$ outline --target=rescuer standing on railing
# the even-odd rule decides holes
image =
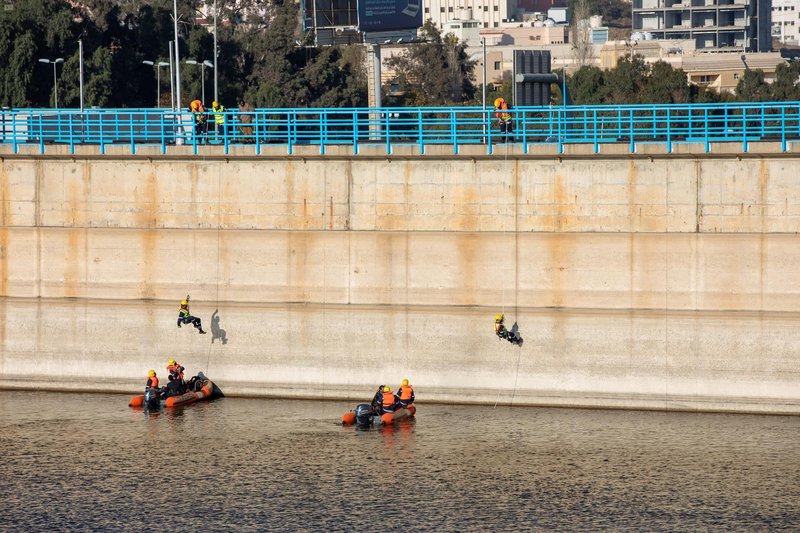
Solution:
[[[510,136],[513,134],[513,119],[511,114],[509,113],[510,107],[502,97],[500,97],[494,100],[494,107],[496,111],[495,116],[498,120],[499,129],[501,134],[498,139],[499,143],[508,142],[513,142],[513,137]]]

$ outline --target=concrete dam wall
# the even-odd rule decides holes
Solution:
[[[390,155],[364,147],[357,156],[347,149],[253,155],[252,150],[164,156],[109,146],[105,156],[92,147],[43,155],[0,149],[0,217],[0,388],[134,392],[143,388],[149,367],[164,377],[167,358],[174,357],[192,374],[202,369],[228,394],[367,400],[377,385],[410,378],[420,401],[785,413],[800,414],[800,155],[751,144],[748,155],[721,147],[709,154],[688,146],[679,154],[591,154],[576,146],[563,155],[548,147],[529,155],[504,147],[492,156],[436,151]],[[501,312],[518,324],[525,343],[519,348],[493,335],[493,316]],[[208,335],[176,325],[178,303],[187,294]]]

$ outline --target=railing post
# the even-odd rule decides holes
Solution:
[[[17,133],[16,124],[16,120],[17,116],[16,112],[12,111],[11,118],[11,124],[12,130],[11,132],[13,153],[18,153]]]
[[[522,114],[522,121],[521,119],[522,127],[522,133],[523,153],[526,154],[528,153],[527,129],[527,113],[523,111]]]
[[[129,114],[129,127],[131,154],[135,154],[136,152],[134,137],[134,115],[132,111]]]
[[[354,155],[358,155],[358,139],[359,135],[358,128],[359,122],[358,117],[358,113],[355,109],[352,114],[352,123],[353,145],[353,151]],[[368,122],[368,128],[371,126]]]
[[[422,114],[422,110],[418,108],[418,143],[421,156],[424,153],[423,126]]]
[[[391,154],[392,151],[390,139],[390,113],[386,112],[388,113],[384,113],[385,121],[384,127],[385,141],[385,147],[387,155]]]
[[[454,155],[458,155],[458,143],[456,135],[456,121],[455,110],[451,108],[449,117],[450,119],[450,131],[451,141],[453,145],[453,151]]]
[[[748,148],[747,130],[746,111],[746,107],[742,106],[742,125],[743,143],[742,148],[743,146],[743,152],[747,154]]]
[[[710,152],[710,141],[709,137],[708,118],[708,108],[703,108],[704,116],[703,114],[704,133],[705,151],[706,153]]]
[[[68,138],[69,140],[70,154],[74,154],[73,128],[72,121],[73,116],[70,112],[67,116],[68,116],[68,127],[69,133]]]
[[[593,109],[593,122],[592,120],[593,128],[593,150],[595,154],[599,153],[598,131],[597,124],[597,111]]]
[[[44,154],[44,138],[43,121],[42,114],[38,114],[39,124],[39,142],[40,154]]]
[[[558,125],[558,153],[561,154],[564,152],[564,135],[562,131],[562,121],[567,120],[561,116],[566,112],[561,108],[559,107],[556,111],[558,119],[557,123]],[[564,124],[564,130],[566,125]]]
[[[671,115],[670,108],[666,108],[666,133],[667,149],[667,153],[672,153],[671,127]]]
[[[782,152],[787,152],[786,131],[785,124],[786,126],[785,115],[785,109],[782,105],[780,110],[781,114],[780,124],[781,134],[781,142]]]
[[[319,129],[321,134],[320,137],[320,154],[323,155],[325,154],[325,149],[327,138],[327,110],[323,108],[320,113],[318,118],[320,126]]]
[[[635,153],[634,127],[634,110],[630,108],[629,113],[629,136],[630,142],[629,147],[630,153]]]
[[[100,153],[105,155],[105,148],[103,136],[103,128],[102,119],[103,115],[102,111],[99,111],[97,117],[98,115],[98,131],[100,147]]]
[[[159,116],[160,118],[160,131],[161,151],[162,155],[166,154],[166,141],[165,136],[166,138],[165,123],[165,115],[162,111]]]

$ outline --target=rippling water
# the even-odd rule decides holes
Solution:
[[[285,531],[374,530],[493,531],[540,530],[573,531],[604,530],[737,531],[800,530],[800,417],[789,417],[428,405],[420,404],[417,419],[390,429],[359,431],[336,424],[350,403],[287,401],[229,398],[153,414],[127,408],[127,396],[0,392],[0,529],[11,531],[72,530],[188,531]]]

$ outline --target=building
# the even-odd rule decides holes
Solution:
[[[800,2],[797,0],[772,0],[772,37],[779,40],[782,44],[793,45],[800,45]]]
[[[633,30],[651,33],[655,39],[694,39],[696,49],[701,51],[764,52],[771,51],[771,0],[633,0],[632,8]],[[797,4],[797,0],[783,0],[788,4]]]
[[[423,0],[423,21],[431,20],[439,29],[444,28],[447,22],[454,19],[477,20],[481,28],[499,27],[501,22],[515,18],[517,9],[515,0]],[[461,14],[466,10],[472,10],[468,17]]]

